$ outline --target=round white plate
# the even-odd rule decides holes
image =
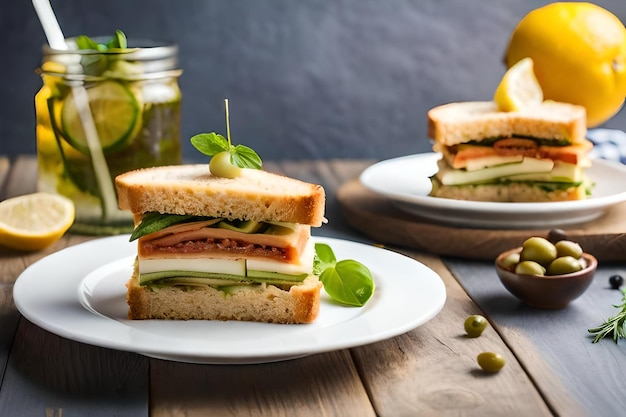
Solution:
[[[359,179],[365,187],[390,199],[399,208],[420,217],[459,227],[516,229],[556,227],[586,222],[598,218],[610,207],[626,200],[626,166],[618,163],[599,159],[592,161],[592,165],[585,173],[595,184],[591,198],[578,201],[534,203],[504,203],[467,201],[432,197],[428,195],[431,190],[430,176],[437,172],[437,162],[440,157],[439,153],[425,153],[390,159],[374,164],[363,171]]]
[[[323,290],[319,316],[313,324],[292,325],[228,321],[193,321],[127,320],[126,284],[131,274],[137,243],[129,243],[127,234],[94,240],[65,249],[48,256],[28,267],[16,281],[13,294],[17,309],[31,322],[62,337],[98,346],[141,353],[147,356],[183,362],[224,364],[233,363],[262,363],[293,358],[372,343],[404,333],[432,319],[443,307],[446,297],[444,284],[435,272],[415,260],[391,251],[363,244],[330,238],[313,238],[317,242],[324,242],[330,245],[338,259],[355,259],[368,266],[374,277],[376,288],[374,295],[363,308],[341,306],[333,302]]]

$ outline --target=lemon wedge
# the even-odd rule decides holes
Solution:
[[[517,111],[532,107],[543,102],[543,91],[535,75],[533,67],[533,60],[527,57],[522,59],[508,69],[501,80],[494,94],[494,100],[500,110],[506,112]]]
[[[61,238],[74,222],[75,210],[73,202],[65,197],[48,193],[34,193],[11,198],[0,202],[0,244],[7,247],[20,250],[31,251],[41,250]]]

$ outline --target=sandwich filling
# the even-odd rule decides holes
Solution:
[[[314,249],[310,236],[310,226],[296,223],[243,221],[196,216],[166,227],[139,237],[137,263],[140,284],[154,288],[171,285],[207,285],[218,287],[270,284],[283,288],[300,283],[313,273]]]
[[[435,144],[434,150],[441,152],[442,157],[438,164],[438,172],[431,177],[433,188],[430,195],[444,196],[440,191],[446,186],[448,193],[456,194],[448,187],[471,187],[476,188],[487,185],[496,186],[521,186],[541,189],[542,194],[561,191],[559,197],[538,194],[532,198],[578,199],[584,198],[589,192],[587,181],[583,173],[584,169],[591,165],[587,154],[593,145],[586,139],[573,143],[568,140],[546,139],[512,136],[514,137],[488,139],[480,141],[471,141],[451,146]],[[487,196],[486,199],[491,199],[495,196]]]

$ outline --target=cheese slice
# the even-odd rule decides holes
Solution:
[[[436,175],[443,185],[458,185],[488,182],[510,176],[522,174],[527,174],[550,173],[554,166],[554,161],[546,159],[539,159],[524,157],[522,162],[510,163],[486,168],[472,171],[453,169],[449,167],[445,161],[439,160],[439,171]]]
[[[523,162],[522,161],[524,157],[522,155],[502,156],[494,155],[496,156],[490,156],[473,159],[467,161],[465,169],[468,171],[474,171],[482,169],[493,166],[519,162]]]
[[[244,259],[235,260],[231,259],[208,259],[204,258],[192,259],[175,259],[171,258],[155,259],[143,259],[139,258],[139,274],[145,274],[164,271],[186,271],[211,272],[231,275],[246,276],[246,264]]]

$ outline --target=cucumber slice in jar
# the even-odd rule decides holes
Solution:
[[[88,86],[86,90],[92,115],[103,151],[107,153],[122,149],[131,143],[141,124],[140,105],[138,100],[129,88],[121,82],[111,80]],[[71,92],[65,99],[61,112],[61,119],[63,135],[73,147],[84,153],[89,154],[87,142],[78,110]]]

